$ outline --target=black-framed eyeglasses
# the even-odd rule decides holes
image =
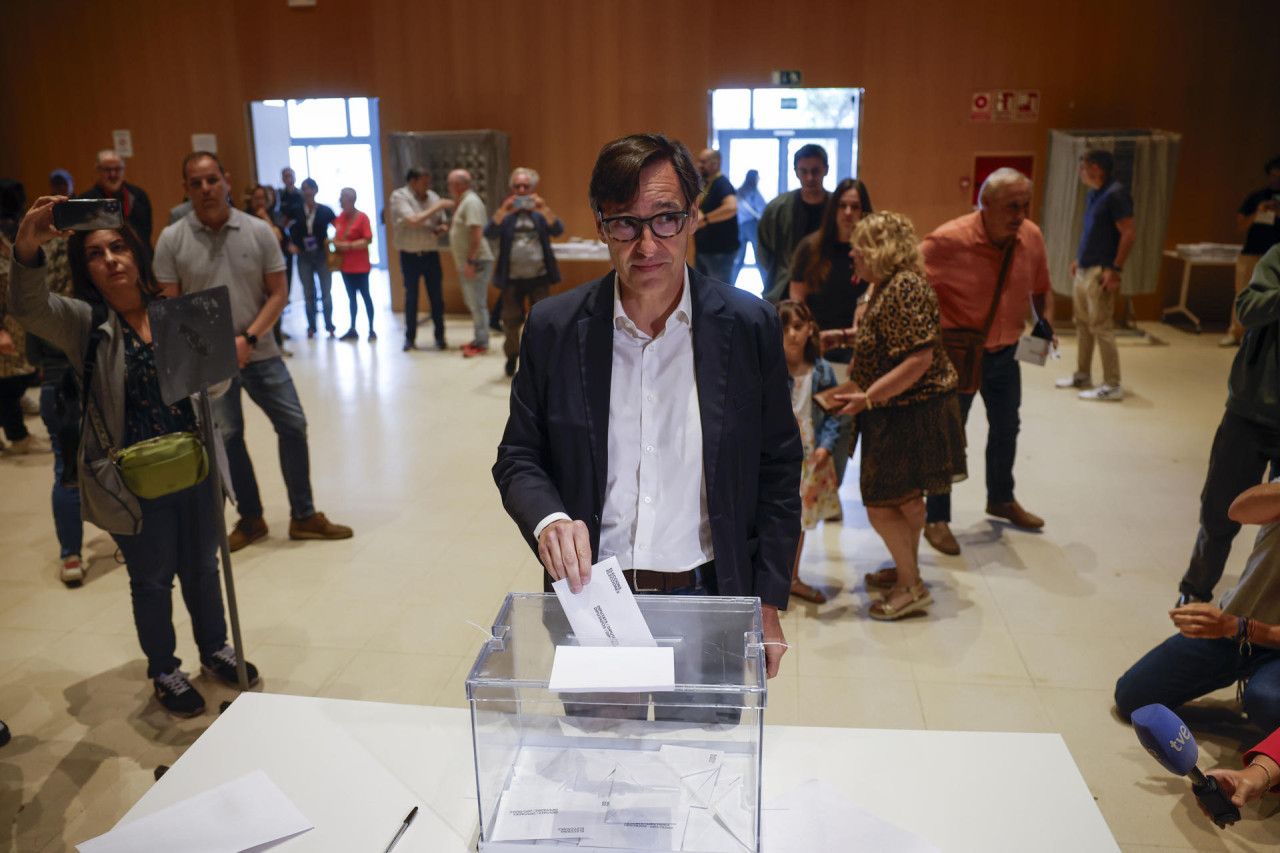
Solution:
[[[689,215],[688,211],[668,211],[646,218],[640,218],[628,216],[601,217],[601,222],[607,234],[616,242],[632,242],[641,236],[643,228],[647,225],[656,238],[664,239],[674,237],[683,230]]]

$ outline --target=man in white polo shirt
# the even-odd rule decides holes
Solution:
[[[439,235],[446,231],[445,212],[454,208],[452,199],[443,200],[431,188],[431,175],[426,169],[414,166],[407,170],[406,185],[392,192],[389,205],[389,216],[393,229],[395,245],[399,251],[405,296],[405,339],[403,349],[407,352],[416,348],[419,295],[419,279],[423,281],[430,305],[437,349],[445,349],[444,303],[442,292],[442,271],[439,256]]]
[[[224,441],[240,518],[229,538],[232,551],[268,535],[258,485],[245,443],[241,393],[242,387],[269,418],[278,435],[280,460],[291,506],[290,539],[339,539],[352,537],[351,528],[329,522],[323,513],[316,512],[312,501],[305,413],[271,331],[288,300],[284,259],[272,230],[264,221],[233,208],[229,201],[230,179],[215,154],[200,151],[187,156],[183,164],[184,188],[193,205],[192,212],[163,230],[156,247],[154,270],[158,282],[171,292],[185,293],[226,286],[230,295],[240,373],[226,394],[213,400],[214,415]]]

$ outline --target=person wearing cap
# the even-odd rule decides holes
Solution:
[[[81,194],[79,198],[94,199],[112,198],[120,201],[125,219],[147,247],[152,246],[152,210],[148,195],[142,188],[125,182],[125,162],[114,150],[98,151],[96,163],[98,180],[93,187]]]

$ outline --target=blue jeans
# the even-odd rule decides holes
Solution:
[[[418,279],[422,280],[429,301],[436,343],[445,344],[444,305],[442,290],[442,272],[438,251],[415,253],[400,251],[400,258],[405,294],[405,341],[412,344],[416,342],[419,298]]]
[[[1019,364],[1015,356],[1017,347],[1012,346],[984,354],[981,393],[986,411],[989,429],[986,451],[986,473],[987,503],[1004,504],[1014,500],[1014,482],[1013,469],[1017,448],[1017,438],[1020,428],[1021,381]],[[951,495],[928,496],[926,503],[928,522],[951,521]],[[966,425],[975,394],[959,394],[963,418]]]
[[[331,273],[326,264],[325,251],[316,252],[300,252],[297,256],[299,276],[303,291],[308,330],[314,333],[317,329],[317,279],[322,304],[323,316],[326,331],[333,332],[335,328],[332,320]]]
[[[81,554],[83,539],[83,529],[79,488],[63,486],[64,459],[58,436],[55,407],[57,399],[58,385],[52,382],[42,385],[40,397],[40,415],[50,435],[54,459],[54,481],[52,489],[52,509],[56,534],[60,544],[61,558]]]
[[[309,455],[306,418],[294,385],[282,358],[278,356],[247,364],[233,380],[227,392],[211,401],[215,420],[222,435],[239,513],[243,518],[258,519],[264,515],[256,476],[244,440],[244,424],[241,395],[242,388],[268,417],[277,433],[280,463],[289,498],[292,519],[304,520],[315,513],[309,473]]]
[[[487,290],[493,271],[493,260],[479,260],[474,267],[475,276],[471,278],[465,277],[465,267],[459,270],[459,278],[464,300],[473,317],[474,335],[474,342],[479,346],[487,347],[489,339],[489,313],[487,299]]]
[[[698,251],[696,255],[694,267],[697,271],[713,279],[732,285],[734,263],[738,252],[711,253]]]
[[[176,640],[172,616],[172,589],[175,576],[179,580],[185,604],[190,615],[195,642],[203,659],[224,647],[227,635],[217,561],[218,537],[214,512],[221,511],[213,499],[211,478],[180,492],[154,500],[138,499],[143,513],[141,532],[135,535],[112,534],[127,564],[135,624],[141,646],[148,661],[147,678],[155,678],[176,669],[182,662],[175,656]]]
[[[753,252],[753,257],[757,266],[759,265],[758,219],[752,219],[745,222],[739,221],[739,235],[740,245],[735,257],[732,273],[733,278],[729,283],[736,285],[736,279],[745,263],[745,256],[748,244],[752,244]]]
[[[1280,727],[1280,652],[1255,646],[1247,656],[1241,656],[1239,645],[1232,639],[1198,639],[1176,634],[1146,654],[1117,681],[1114,700],[1120,715],[1127,721],[1135,710],[1148,704],[1159,703],[1173,709],[1215,690],[1232,685],[1242,678],[1248,679],[1243,695],[1243,708],[1250,721],[1268,733]]]

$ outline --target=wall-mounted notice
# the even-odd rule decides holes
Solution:
[[[994,92],[993,117],[994,121],[1012,121],[1014,117],[1017,92],[1013,90],[998,90]]]
[[[1040,90],[1017,90],[1015,104],[1015,121],[1034,122],[1038,121],[1040,112]]]
[[[113,144],[113,148],[115,152],[119,157],[126,158],[133,156],[133,148],[130,130],[112,130]]]
[[[970,121],[990,121],[992,118],[992,93],[988,91],[973,93],[970,108]]]
[[[215,134],[193,134],[191,138],[193,151],[206,151],[217,154],[217,138]]]

